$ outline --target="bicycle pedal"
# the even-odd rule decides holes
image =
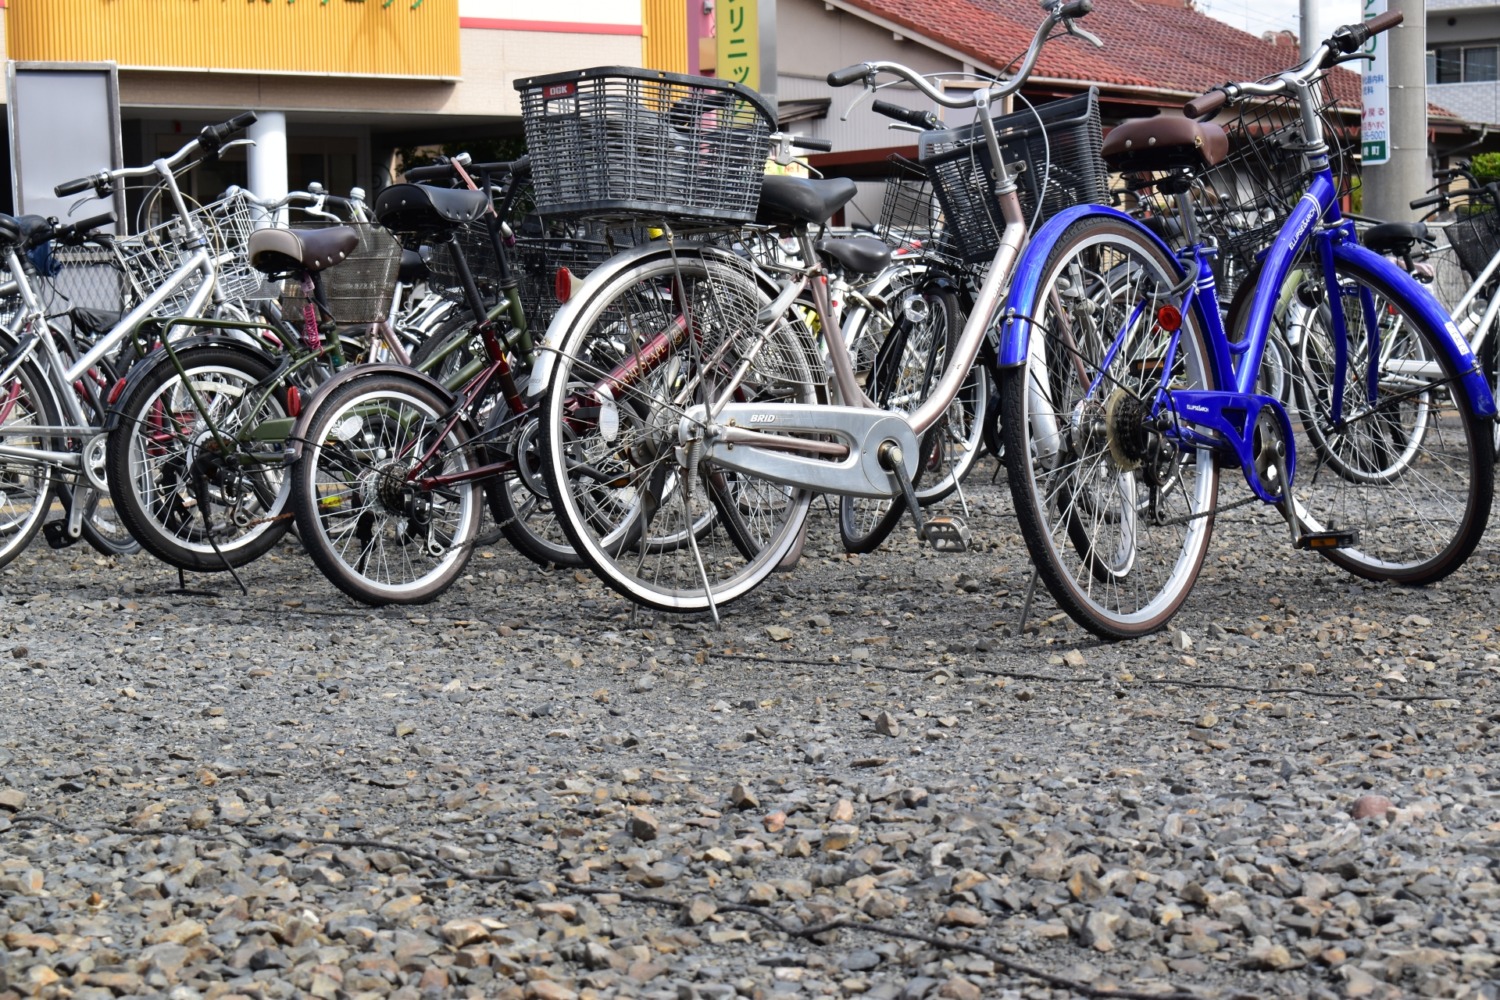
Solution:
[[[1295,544],[1297,549],[1320,550],[1348,548],[1358,544],[1360,534],[1355,530],[1348,530],[1342,531],[1337,530],[1324,532],[1306,533],[1299,536]]]
[[[67,519],[50,521],[43,525],[43,533],[49,546],[53,549],[61,549],[69,547],[79,542],[79,536],[69,535]]]
[[[923,525],[922,532],[926,540],[935,551],[944,552],[961,553],[967,551],[972,539],[971,533],[962,519],[956,516],[939,516],[926,519]]]

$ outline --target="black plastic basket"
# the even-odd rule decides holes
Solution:
[[[341,262],[321,272],[320,280],[330,312],[339,325],[356,325],[382,322],[388,318],[401,258],[401,246],[387,230],[377,224],[347,222],[337,224],[356,229],[360,239],[354,250]],[[282,313],[295,322],[302,316],[306,301],[299,282],[286,281],[282,288]],[[327,228],[318,225],[294,228]]]
[[[776,112],[757,92],[727,81],[624,67],[605,67],[517,80],[539,213],[550,216],[744,222],[754,220]]]
[[[1473,205],[1460,210],[1455,219],[1446,229],[1446,235],[1462,268],[1471,280],[1477,279],[1500,249],[1500,213],[1491,205]]]
[[[1018,195],[1028,222],[1040,203],[1043,218],[1075,204],[1104,202],[1108,195],[1108,173],[1101,156],[1102,138],[1097,87],[1082,94],[993,119],[1003,158],[1017,171]],[[919,141],[919,158],[930,177],[943,209],[944,224],[961,259],[977,263],[995,255],[1003,222],[994,191],[994,174],[981,122],[959,128],[923,133]]]

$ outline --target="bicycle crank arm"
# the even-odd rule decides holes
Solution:
[[[749,474],[788,486],[835,494],[877,498],[893,497],[900,486],[879,460],[880,446],[889,442],[898,445],[909,477],[915,473],[920,451],[914,433],[906,420],[882,410],[856,407],[785,404],[730,403],[722,408],[715,423],[708,426],[705,406],[693,406],[679,424],[679,439],[683,445],[700,438],[704,444],[702,459],[720,467]]]

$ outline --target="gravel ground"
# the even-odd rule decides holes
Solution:
[[[774,997],[1497,997],[1500,947],[1500,695],[1500,546],[1491,536],[1457,578],[1422,591],[1363,585],[1286,544],[1281,522],[1243,508],[1223,517],[1205,573],[1174,631],[1130,644],[1099,646],[1039,595],[1026,631],[1019,622],[1030,569],[999,488],[971,485],[978,549],[959,557],[920,550],[905,529],[875,556],[844,558],[827,515],[818,521],[804,565],[727,610],[724,625],[638,613],[581,573],[542,573],[502,548],[483,553],[456,590],[428,608],[369,611],[336,595],[291,541],[246,571],[247,598],[221,577],[191,579],[221,596],[177,595],[174,574],[143,555],[119,561],[36,547],[0,575],[0,997]]]

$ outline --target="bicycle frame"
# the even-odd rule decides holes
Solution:
[[[1312,245],[1328,281],[1335,282],[1335,264],[1354,261],[1381,277],[1398,296],[1400,305],[1439,334],[1434,341],[1459,373],[1477,416],[1495,417],[1495,401],[1467,340],[1430,292],[1391,261],[1357,244],[1353,225],[1341,216],[1334,178],[1325,152],[1316,155],[1310,186],[1293,208],[1264,259],[1263,269],[1249,308],[1244,341],[1230,342],[1218,305],[1214,275],[1209,264],[1215,252],[1198,243],[1176,255],[1149,229],[1117,209],[1086,204],[1062,211],[1045,225],[1019,265],[1002,328],[998,363],[1003,369],[1024,366],[1030,357],[1031,318],[1040,306],[1042,272],[1053,241],[1072,223],[1092,215],[1123,219],[1178,263],[1177,277],[1183,280],[1179,309],[1196,317],[1207,335],[1209,388],[1167,391],[1166,382],[1181,330],[1173,333],[1152,413],[1170,412],[1172,435],[1183,449],[1205,446],[1232,452],[1252,490],[1267,503],[1280,503],[1282,488],[1268,488],[1255,468],[1254,439],[1260,414],[1269,409],[1285,434],[1287,480],[1294,479],[1295,463],[1290,420],[1280,399],[1255,392],[1282,288],[1304,251]],[[1332,286],[1327,297],[1332,314],[1334,361],[1331,422],[1344,423],[1344,392],[1350,357],[1342,298]],[[1370,358],[1380,354],[1379,330],[1369,289],[1360,289],[1360,307],[1364,312]],[[1365,399],[1375,400],[1377,369],[1371,365]],[[1118,351],[1139,313],[1116,336],[1110,355]]]

